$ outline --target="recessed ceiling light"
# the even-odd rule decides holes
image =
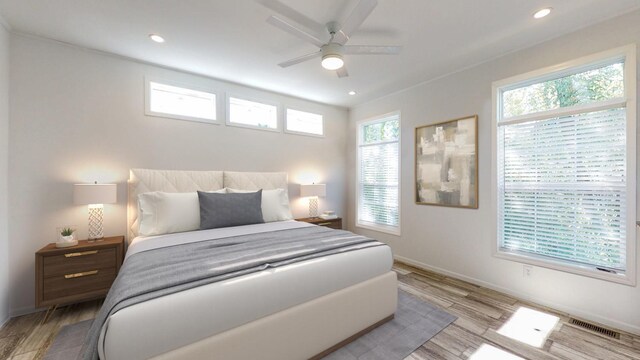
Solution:
[[[162,36],[155,34],[151,34],[150,33],[149,38],[155,42],[160,43],[164,43],[165,41],[165,40]]]
[[[550,14],[552,10],[552,8],[544,8],[534,13],[533,17],[536,19],[540,19]]]
[[[356,95],[357,94],[356,91],[355,91],[352,90],[347,93],[350,95]]]

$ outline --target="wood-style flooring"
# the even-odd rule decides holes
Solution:
[[[460,359],[485,360],[539,359],[544,360],[589,360],[594,359],[617,360],[640,359],[640,337],[622,332],[619,340],[606,337],[569,324],[569,315],[547,308],[520,300],[498,292],[439,274],[419,269],[397,262],[393,268],[398,274],[400,288],[444,309],[458,317],[456,321],[414,352],[405,360]],[[62,326],[93,318],[101,305],[101,301],[92,301],[65,307],[56,311],[46,324],[40,324],[45,312],[34,313],[11,319],[0,331],[0,359],[24,360],[41,359]],[[535,347],[501,334],[501,327],[521,308],[531,309],[558,318],[558,322],[540,347]]]

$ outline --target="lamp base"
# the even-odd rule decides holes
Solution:
[[[310,197],[309,200],[309,217],[312,218],[317,218],[318,216],[318,197]]]
[[[89,205],[88,230],[88,238],[90,242],[96,241],[100,240],[104,238],[103,227],[104,210],[102,205]]]

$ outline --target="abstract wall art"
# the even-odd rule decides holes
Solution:
[[[416,183],[415,200],[417,204],[471,208],[478,209],[478,115],[467,117],[415,128],[415,179]]]

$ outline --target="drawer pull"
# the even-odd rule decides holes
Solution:
[[[69,279],[82,277],[86,276],[95,275],[98,273],[98,270],[94,270],[90,271],[71,274],[67,274],[65,275],[65,279]]]
[[[330,222],[326,222],[322,223],[318,223],[317,225],[320,226],[324,226],[329,225],[332,223]]]
[[[82,256],[95,254],[98,253],[98,250],[90,250],[92,251],[88,251],[71,253],[64,254],[66,258]]]

